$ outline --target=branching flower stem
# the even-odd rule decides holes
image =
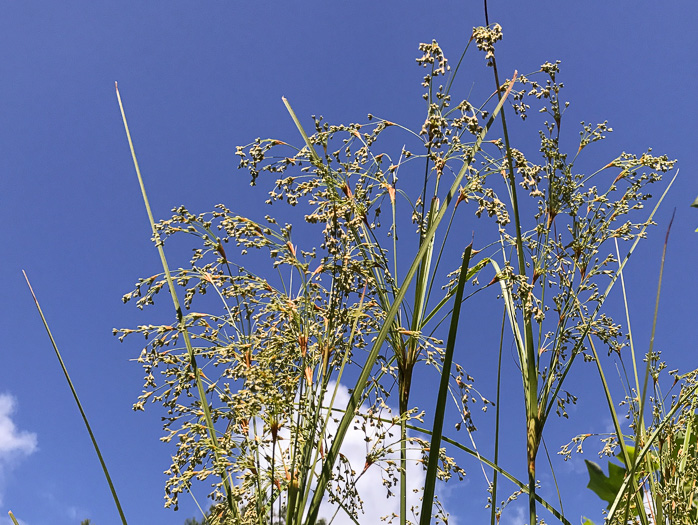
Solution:
[[[529,504],[529,517],[531,525],[536,524],[536,457],[541,438],[542,427],[540,419],[538,396],[538,386],[537,353],[534,345],[532,321],[530,315],[523,313],[525,347],[518,349],[521,360],[523,384],[525,393],[525,404],[527,427],[527,460]],[[526,279],[526,265],[524,257],[523,242],[517,193],[517,189],[510,142],[504,109],[502,109],[501,118],[508,170],[508,178],[515,229],[518,270],[520,276]],[[495,56],[491,56],[497,96],[502,101],[501,86]],[[485,22],[489,28],[489,20],[486,0],[484,0]]]
[[[234,500],[231,483],[219,452],[218,442],[205,390],[201,376],[201,372],[197,365],[196,358],[177,293],[164,251],[163,244],[156,226],[139,167],[120,94],[118,88],[118,84],[115,83],[116,94],[135,169],[157,249],[159,254],[167,283],[175,309],[178,323],[178,330],[182,334],[188,354],[189,362],[197,387],[199,399],[212,449],[217,470],[223,484],[229,509],[233,512],[233,517],[239,517],[237,504]]]

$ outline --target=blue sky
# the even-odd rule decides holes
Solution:
[[[118,81],[155,215],[163,219],[176,204],[205,212],[221,201],[242,214],[259,215],[265,190],[249,188],[247,173],[236,170],[235,146],[263,135],[298,141],[280,97],[286,96],[306,124],[314,113],[331,122],[362,122],[369,112],[419,129],[423,118],[420,81],[423,73],[414,63],[418,43],[437,39],[452,62],[457,60],[474,26],[484,25],[481,2],[212,2],[172,2],[5,1],[0,4],[0,198],[2,260],[0,322],[3,373],[0,377],[0,524],[9,508],[28,525],[77,523],[88,517],[99,525],[117,523],[118,518],[97,461],[21,275],[25,268],[39,297],[101,445],[130,523],[180,523],[196,513],[194,503],[184,500],[179,513],[162,509],[163,470],[169,466],[169,449],[158,441],[161,431],[157,409],[135,414],[130,408],[142,387],[142,369],[131,361],[141,350],[135,338],[122,344],[110,334],[113,327],[130,327],[169,317],[169,311],[143,313],[120,301],[139,277],[159,272],[114,93],[114,81]],[[533,71],[546,61],[561,60],[564,97],[572,103],[566,118],[568,138],[575,140],[577,123],[608,120],[616,132],[587,155],[601,163],[622,151],[641,153],[649,146],[678,160],[681,172],[648,239],[633,258],[626,276],[637,340],[647,342],[661,245],[671,212],[675,208],[656,344],[672,368],[696,368],[696,325],[698,210],[688,207],[698,193],[695,172],[695,97],[698,6],[687,0],[661,3],[600,2],[490,2],[490,21],[502,24],[505,37],[496,50],[501,75]],[[578,432],[603,430],[607,425],[593,370],[581,366],[575,383],[580,402],[569,422],[553,422],[547,444],[552,452]],[[601,502],[589,491],[580,459],[559,468],[568,516],[588,515],[600,521]],[[485,494],[476,465],[469,464],[467,481],[444,492],[447,508],[464,523],[483,506]],[[465,353],[458,361],[473,368],[477,386],[494,396],[487,366],[498,345],[491,329],[477,335],[479,355]],[[461,73],[459,97],[492,90],[491,71],[479,66]],[[512,471],[523,474],[522,435],[517,435],[519,405],[511,404]],[[498,306],[470,315],[465,327],[475,330],[500,315]],[[528,139],[534,144],[537,130],[530,125]],[[521,385],[512,381],[512,398]]]

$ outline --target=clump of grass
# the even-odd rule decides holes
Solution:
[[[231,472],[240,472],[238,515],[243,520],[273,519],[274,506],[287,508],[287,522],[314,521],[325,492],[352,516],[359,508],[354,479],[343,477],[349,467],[334,471],[336,462],[342,463],[341,445],[358,407],[370,399],[369,412],[379,413],[389,390],[378,381],[397,373],[400,393],[401,457],[399,472],[403,510],[406,502],[406,426],[414,411],[408,406],[413,367],[420,356],[438,366],[439,340],[422,332],[456,292],[451,285],[435,308],[426,309],[433,282],[434,236],[444,216],[471,193],[485,207],[488,197],[477,195],[479,181],[461,186],[504,100],[497,105],[485,126],[472,125],[470,130],[463,129],[462,118],[446,123],[460,134],[472,134],[473,145],[451,151],[453,159],[467,158],[439,206],[437,179],[431,206],[412,207],[420,219],[419,248],[404,278],[391,274],[389,267],[397,268],[397,253],[391,262],[376,236],[377,224],[368,218],[378,200],[388,198],[396,218],[395,180],[399,165],[380,169],[388,154],[376,155],[368,149],[392,122],[379,121],[370,132],[359,133],[362,126],[324,126],[316,119],[316,133],[308,137],[288,102],[284,101],[306,144],[293,155],[273,160],[262,169],[279,173],[292,166],[312,174],[278,179],[270,201],[284,199],[291,204],[306,198],[315,209],[305,217],[308,223],[322,225],[322,255],[297,248],[292,239],[290,225],[279,228],[276,220],[268,215],[265,225],[234,214],[222,204],[212,213],[195,216],[180,206],[171,219],[152,225],[157,246],[171,235],[187,232],[200,238],[204,247],[195,251],[191,269],[182,269],[169,281],[166,275],[144,279],[126,299],[138,298],[139,307],[152,302],[155,294],[170,281],[185,286],[185,308],[210,289],[220,299],[224,315],[198,314],[181,315],[180,327],[143,327],[137,330],[153,340],[139,359],[145,363],[149,384],[136,408],[143,408],[145,400],[153,395],[155,367],[165,368],[165,389],[154,397],[168,408],[167,439],[184,435],[170,473],[167,504],[177,506],[177,495],[188,488],[193,475],[203,479],[216,471],[201,460],[209,455],[210,440],[203,439],[203,426],[196,421],[202,399],[213,397],[218,405],[209,407],[212,422],[227,421],[226,429],[216,431],[217,445],[224,451]],[[332,381],[336,390],[348,363],[361,363],[349,403],[335,432],[329,433],[328,416],[335,395],[327,392]],[[235,243],[245,251],[267,250],[280,277],[277,283],[229,260],[223,246]],[[188,393],[190,357],[208,358],[207,371],[220,366],[224,374],[216,380],[203,373],[206,390],[188,407],[180,402],[181,393]],[[286,145],[276,140],[258,140],[239,153],[255,182],[261,163],[272,147]],[[436,127],[424,133],[430,136],[426,155],[403,154],[426,162],[425,185],[432,182],[433,150],[444,144]],[[436,60],[430,78],[446,71],[445,62],[436,43],[424,47],[426,64]],[[166,348],[177,342],[183,330],[202,343],[183,354]],[[328,153],[327,146],[339,134],[347,136],[347,160],[340,160],[340,152]],[[386,434],[379,431],[366,468],[384,455]],[[487,264],[485,260],[461,273],[461,281],[474,276]],[[415,307],[403,302],[414,278]],[[277,443],[282,432],[290,432],[290,445],[284,449]],[[412,311],[412,323],[404,328],[400,318]],[[463,104],[458,115],[475,109]],[[383,354],[385,340],[393,354]],[[388,463],[388,477],[396,469]],[[322,146],[324,159],[315,151]],[[135,330],[122,330],[122,337]]]
[[[183,289],[185,311],[202,295],[216,298],[219,313],[184,312],[175,298],[177,324],[120,330],[121,337],[138,331],[151,340],[139,359],[146,368],[147,386],[135,408],[142,409],[148,398],[162,403],[168,412],[165,441],[180,438],[167,486],[167,504],[176,506],[178,495],[188,490],[193,479],[217,476],[211,498],[224,502],[219,517],[258,523],[271,521],[285,509],[286,523],[314,523],[325,497],[357,520],[361,509],[356,477],[340,451],[348,430],[358,415],[375,432],[363,471],[382,461],[389,483],[400,484],[400,522],[407,522],[407,430],[417,410],[409,401],[415,367],[421,359],[441,370],[442,378],[424,451],[428,461],[421,523],[431,521],[435,480],[462,470],[440,452],[448,388],[463,390],[460,418],[471,433],[475,429],[466,403],[474,391],[463,380],[463,368],[452,363],[465,285],[490,266],[495,277],[484,287],[499,285],[520,363],[527,424],[527,457],[531,523],[536,519],[536,459],[546,421],[553,411],[564,416],[566,403],[576,399],[562,387],[576,357],[590,358],[584,340],[593,337],[619,352],[621,331],[601,309],[626,260],[652,220],[631,223],[624,218],[649,198],[644,189],[674,165],[666,157],[619,155],[590,175],[576,174],[573,166],[582,150],[612,130],[605,124],[583,126],[577,152],[571,157],[559,150],[561,120],[565,105],[560,99],[559,64],[545,63],[537,73],[499,82],[494,51],[501,27],[475,28],[472,39],[494,69],[497,86],[494,98],[477,106],[466,100],[451,106],[452,76],[445,87],[436,81],[449,75],[450,66],[437,42],[421,45],[427,118],[419,132],[371,115],[367,124],[331,125],[317,118],[309,136],[287,100],[283,100],[303,140],[297,148],[277,139],[258,139],[237,151],[241,167],[249,171],[254,185],[266,172],[277,178],[266,203],[303,205],[305,228],[319,233],[320,243],[303,248],[296,244],[290,226],[267,214],[263,222],[235,214],[223,204],[210,213],[196,215],[179,206],[171,219],[151,224],[166,273],[142,279],[125,300],[137,299],[139,308],[151,303],[163,287]],[[452,244],[454,218],[467,202],[475,203],[475,214],[493,217],[499,233],[487,255],[476,256],[471,243],[465,250],[462,267],[446,278],[443,295],[436,294]],[[511,93],[515,112],[525,119],[530,100],[543,100],[548,118],[541,133],[542,164],[535,164],[510,145],[503,109]],[[163,249],[166,239],[184,232],[199,239],[190,266],[169,274]],[[394,444],[378,422],[391,394],[393,381],[397,384],[400,463],[387,459]],[[241,252],[266,251],[278,278],[252,270],[226,255],[232,245]],[[351,397],[334,429],[330,423],[336,391],[349,366],[356,366]],[[419,149],[403,147],[398,156],[377,148],[387,130],[408,130]],[[633,242],[618,270],[613,270],[614,256],[601,252],[609,240],[620,239]],[[416,225],[417,244],[411,255],[397,239],[405,217]],[[398,184],[398,175],[415,167],[422,163],[423,181],[419,186]],[[505,140],[484,140],[501,115]],[[380,235],[383,204],[391,207],[386,243]],[[616,177],[604,190],[591,183],[611,169]],[[446,345],[437,337],[439,323],[450,319]],[[533,205],[519,203],[519,185]],[[160,387],[153,373],[159,369],[165,377]],[[503,187],[491,180],[504,174]],[[507,194],[509,206],[496,192]]]
[[[695,428],[698,402],[698,369],[682,374],[675,370],[669,372],[673,382],[665,395],[662,390],[662,375],[666,367],[659,352],[654,351],[654,342],[665,259],[673,216],[666,233],[662,254],[651,334],[644,359],[644,374],[636,357],[637,345],[630,327],[630,310],[625,290],[622,268],[619,270],[626,312],[629,339],[630,361],[627,365],[619,353],[625,398],[619,405],[613,398],[602,363],[593,348],[615,432],[602,438],[604,445],[601,455],[617,457],[621,465],[609,461],[609,476],[596,463],[586,460],[590,481],[588,487],[607,503],[606,522],[610,524],[626,524],[631,520],[644,524],[668,523],[683,524],[695,523],[697,519],[695,481],[698,471]],[[581,434],[559,452],[567,458],[571,455],[573,445],[581,453],[583,443],[592,434]],[[627,407],[630,433],[622,431],[617,405]],[[585,524],[593,525],[591,520],[586,519]]]
[[[314,117],[310,135],[286,99],[282,100],[301,137],[297,146],[277,139],[257,139],[236,151],[253,184],[272,178],[267,205],[287,205],[282,214],[243,218],[222,203],[209,213],[194,213],[179,205],[166,221],[153,218],[118,87],[117,98],[162,271],[139,281],[123,302],[134,301],[139,308],[154,304],[159,292],[167,290],[175,313],[173,323],[114,330],[120,338],[140,333],[147,341],[138,359],[145,369],[145,388],[133,408],[142,411],[149,400],[165,410],[163,442],[176,444],[165,488],[165,505],[177,509],[180,496],[198,482],[208,482],[213,506],[206,520],[214,523],[311,525],[320,522],[320,507],[324,500],[358,524],[363,510],[359,482],[369,469],[381,469],[388,496],[398,491],[400,523],[447,521],[447,514],[435,499],[437,481],[465,475],[450,450],[464,452],[495,473],[489,485],[492,524],[499,522],[505,506],[497,506],[503,477],[528,496],[530,524],[537,523],[539,503],[562,523],[569,523],[562,509],[537,495],[537,458],[550,414],[562,415],[577,398],[564,387],[578,357],[595,363],[604,378],[597,343],[621,355],[623,330],[604,310],[604,303],[655,214],[642,212],[649,190],[675,164],[665,156],[624,154],[603,161],[591,175],[577,172],[576,163],[583,151],[612,131],[606,123],[582,125],[575,152],[561,151],[561,125],[566,104],[562,99],[559,63],[545,62],[538,71],[500,81],[494,49],[503,29],[489,24],[474,29],[470,41],[482,52],[495,77],[495,92],[484,101],[452,100],[461,59],[453,72],[438,42],[420,44],[417,64],[424,69],[425,120],[416,128],[369,115],[363,124],[333,125]],[[514,478],[499,462],[499,403],[501,396],[501,353],[497,373],[494,461],[476,448],[471,403],[494,404],[474,388],[466,367],[455,361],[456,342],[469,339],[458,327],[476,298],[486,302],[489,288],[498,289],[504,310],[500,348],[513,341],[519,365],[526,425],[526,480]],[[650,349],[641,403],[629,400],[638,433],[630,453],[617,424],[616,435],[628,473],[609,512],[612,517],[644,516],[639,490],[659,461],[685,475],[694,464],[677,453],[693,445],[694,376],[680,376],[687,386],[671,409],[657,404],[657,417],[646,431],[643,418],[647,378],[660,368]],[[505,112],[508,106],[524,120],[533,104],[544,117],[539,134],[539,156],[534,162],[511,143]],[[421,504],[408,508],[408,455],[411,448],[421,454],[426,473]],[[411,395],[424,363],[441,375],[433,399],[418,407]],[[164,249],[172,237],[189,237],[195,247],[189,263],[172,270]],[[364,434],[367,445],[364,465],[352,465],[342,451],[352,426]],[[657,511],[675,501],[662,474],[651,489]],[[448,419],[468,435],[456,440],[443,431]],[[348,404],[337,406],[341,384],[352,384]],[[475,218],[484,217],[490,226],[473,238]],[[625,252],[610,253],[609,244],[625,240]],[[693,487],[678,486],[687,501],[692,501]],[[504,138],[491,138],[500,121]],[[396,137],[409,139],[395,149]]]

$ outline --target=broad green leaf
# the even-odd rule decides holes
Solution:
[[[609,462],[609,476],[605,475],[601,467],[597,464],[589,460],[585,460],[589,475],[589,482],[587,487],[595,493],[604,501],[608,502],[607,508],[611,506],[617,495],[620,489],[625,476],[626,470],[625,468],[614,463]]]

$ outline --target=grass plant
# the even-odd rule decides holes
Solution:
[[[424,69],[425,120],[419,129],[370,115],[364,124],[333,125],[316,116],[309,134],[287,99],[282,100],[301,137],[298,145],[267,137],[237,149],[241,168],[249,172],[252,184],[266,184],[276,216],[243,217],[221,204],[211,212],[196,214],[179,205],[168,220],[154,220],[118,87],[117,99],[162,271],[140,280],[123,301],[152,306],[165,288],[176,313],[172,323],[114,330],[121,339],[139,333],[147,341],[138,359],[147,374],[143,392],[133,407],[142,411],[150,400],[165,410],[163,442],[176,444],[165,488],[165,505],[177,509],[180,497],[199,481],[210,484],[208,523],[314,525],[341,514],[354,523],[362,523],[361,479],[369,469],[380,469],[388,496],[398,496],[400,524],[449,522],[436,496],[437,483],[466,473],[451,454],[462,453],[493,473],[488,485],[491,524],[499,523],[507,503],[498,503],[504,479],[515,487],[513,496],[527,493],[529,523],[542,523],[539,506],[561,523],[569,524],[560,499],[553,505],[538,494],[538,457],[550,415],[566,416],[566,407],[577,400],[564,386],[578,359],[595,362],[617,431],[607,450],[619,448],[624,471],[609,504],[609,522],[625,523],[635,515],[643,524],[659,523],[679,512],[693,513],[694,486],[679,481],[696,470],[696,373],[674,376],[682,391],[666,405],[658,389],[659,360],[650,343],[642,389],[632,339],[630,346],[634,376],[626,401],[633,421],[631,440],[622,431],[597,345],[620,357],[625,334],[604,307],[638,242],[645,236],[663,196],[647,214],[648,188],[675,166],[666,156],[622,154],[604,161],[589,175],[575,167],[583,151],[613,130],[604,123],[582,125],[574,152],[562,151],[561,124],[567,104],[562,100],[559,63],[545,62],[538,71],[500,81],[494,46],[503,37],[499,24],[475,28],[462,56],[475,44],[492,70],[496,89],[483,101],[453,100],[461,59],[453,72],[437,41],[420,45],[417,64]],[[503,302],[502,326],[493,322],[492,331],[501,332],[494,404],[477,391],[460,359],[468,359],[469,336],[458,328],[474,300]],[[500,464],[500,404],[513,393],[503,394],[502,348],[513,343],[519,368],[526,429],[526,479],[519,480]],[[534,163],[518,148],[505,112],[511,111],[531,126],[531,104],[545,117],[538,135],[540,158]],[[493,460],[474,445],[477,434],[471,407],[476,402],[495,408]],[[410,451],[420,454],[426,475],[420,503],[410,507],[408,485]],[[418,404],[410,394],[427,371],[423,365],[436,369],[440,379],[434,398]],[[367,446],[364,466],[352,465],[342,451],[351,430],[363,432]],[[176,239],[192,240],[193,254],[188,264],[171,269],[164,247]],[[645,424],[649,377],[653,378],[651,424]],[[448,423],[468,436],[457,440],[444,431]],[[347,404],[337,404],[342,385],[351,385]],[[653,517],[644,512],[643,490],[650,495]],[[472,234],[479,219],[483,233]],[[492,138],[501,124],[502,138]]]
[[[500,26],[476,28],[471,39],[485,54],[497,82],[492,111],[464,100],[451,109],[451,76],[445,88],[434,80],[449,75],[450,65],[436,42],[421,45],[427,115],[421,130],[413,132],[394,122],[369,116],[369,124],[329,125],[316,117],[314,134],[307,133],[287,100],[283,101],[303,140],[298,148],[276,139],[259,139],[238,150],[241,167],[250,171],[253,185],[265,172],[277,176],[268,203],[304,204],[306,226],[321,231],[321,245],[300,250],[293,242],[290,224],[279,228],[277,219],[267,215],[265,224],[234,214],[222,204],[211,214],[194,215],[181,206],[169,220],[151,224],[159,251],[168,237],[185,232],[201,239],[189,268],[145,279],[125,299],[137,298],[141,308],[166,284],[184,286],[185,306],[212,288],[225,315],[178,312],[178,328],[163,326],[121,331],[122,336],[137,331],[154,338],[141,356],[150,379],[155,368],[164,367],[165,391],[152,397],[167,406],[173,421],[190,418],[167,437],[186,435],[167,489],[172,504],[194,476],[218,475],[228,503],[220,514],[256,523],[269,521],[284,508],[288,524],[317,522],[322,501],[329,498],[353,520],[359,521],[360,500],[352,467],[342,463],[341,446],[357,416],[375,431],[395,380],[397,384],[400,463],[386,459],[393,447],[379,430],[363,471],[382,459],[391,484],[399,485],[400,523],[407,523],[407,470],[408,426],[417,409],[409,404],[415,366],[421,359],[437,367],[442,377],[426,454],[427,478],[419,521],[431,522],[435,481],[461,469],[441,453],[442,429],[450,387],[461,391],[461,424],[474,431],[466,402],[472,394],[459,365],[452,366],[464,286],[489,267],[495,276],[487,286],[499,284],[520,365],[527,425],[528,496],[531,522],[537,521],[536,461],[546,421],[553,410],[562,416],[575,397],[562,389],[576,356],[592,359],[584,342],[593,337],[619,352],[621,330],[601,308],[618,276],[613,255],[601,254],[602,246],[617,238],[632,242],[622,267],[652,219],[632,223],[623,217],[644,204],[644,186],[658,181],[674,164],[665,157],[620,155],[590,175],[574,174],[574,164],[582,150],[612,130],[605,124],[583,126],[577,152],[571,157],[559,150],[560,127],[565,105],[560,99],[559,65],[546,62],[536,76],[516,76],[500,85],[494,54]],[[476,214],[493,217],[500,235],[493,249],[470,267],[472,243],[466,250],[461,270],[448,275],[442,268],[457,210],[468,201],[477,204]],[[525,118],[529,99],[545,100],[548,118],[541,133],[542,164],[535,165],[511,145],[502,107],[511,93],[514,112]],[[267,250],[280,277],[275,282],[230,261],[223,247],[231,243],[249,251]],[[422,154],[403,147],[399,157],[377,149],[379,138],[389,128],[407,130],[423,149]],[[337,388],[349,364],[358,365],[349,403],[331,431],[329,423]],[[410,257],[397,239],[404,216],[416,225],[416,253]],[[423,183],[417,187],[398,185],[398,174],[423,161]],[[218,378],[187,373],[198,356],[224,371]],[[391,208],[387,247],[380,238],[380,205],[386,201]],[[188,408],[176,402],[180,394],[195,380],[199,398]],[[602,191],[589,183],[613,168],[616,178]],[[504,140],[485,140],[498,116],[503,124]],[[191,331],[185,355],[166,349]],[[437,336],[439,323],[450,319],[445,349]],[[232,472],[239,476],[237,500],[231,506]],[[137,408],[157,389],[154,377],[149,382]],[[438,298],[435,285],[446,275],[445,294]],[[279,432],[289,431],[288,449],[279,444]],[[520,185],[534,204],[518,202]],[[489,180],[502,174],[505,184],[499,188]],[[496,195],[499,190],[509,196],[509,206]],[[403,277],[398,263],[411,260]],[[214,426],[219,419],[228,423],[224,432]],[[208,415],[200,406],[204,398],[211,404]],[[446,190],[441,180],[453,177]],[[225,472],[212,467],[225,464]]]
[[[622,430],[621,418],[607,382],[601,360],[596,361],[611,415],[614,423],[615,433],[605,438],[604,455],[611,455],[620,450],[616,455],[621,465],[609,462],[609,476],[594,462],[586,461],[590,479],[589,488],[608,503],[606,522],[610,524],[624,524],[633,521],[645,524],[694,524],[698,518],[696,507],[696,482],[698,463],[695,430],[698,393],[697,370],[683,374],[671,370],[672,381],[669,392],[679,390],[674,395],[663,394],[661,375],[666,366],[654,346],[665,260],[672,218],[666,234],[661,260],[652,327],[642,370],[636,355],[637,347],[630,325],[630,311],[621,268],[620,273],[629,337],[630,362],[627,368],[624,360],[619,357],[623,373],[625,398],[620,405],[627,408],[627,419],[631,421],[628,433]],[[578,450],[590,435],[586,434],[575,438]],[[562,453],[569,454],[570,448],[566,446]],[[584,524],[593,525],[587,518]]]

